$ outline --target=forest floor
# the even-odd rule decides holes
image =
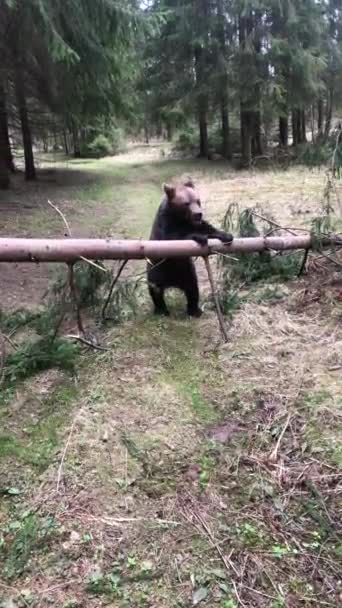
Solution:
[[[340,267],[334,271],[322,263],[300,279],[278,284],[276,299],[266,285],[236,310],[229,328],[230,342],[223,346],[214,312],[206,309],[200,321],[185,318],[182,299],[172,300],[172,316],[166,319],[154,319],[148,298],[143,298],[137,318],[101,331],[101,342],[111,347],[108,352],[91,352],[80,357],[76,377],[52,369],[1,391],[0,395],[0,605],[5,607],[112,608],[186,608],[192,606],[227,608],[340,607],[342,600],[341,562],[342,464],[342,283]],[[177,161],[162,158],[159,146],[135,147],[119,157],[96,161],[43,159],[39,182],[26,184],[16,175],[12,190],[0,197],[0,235],[5,236],[62,236],[66,229],[46,201],[50,200],[65,213],[75,236],[147,237],[161,194],[162,181],[191,175],[199,187],[208,219],[219,224],[230,202],[246,207],[258,204],[282,225],[307,227],[321,209],[326,173],[293,167],[287,171],[235,172],[224,163]],[[37,308],[48,285],[56,278],[57,267],[3,264],[0,269],[1,310],[10,311],[20,307]],[[202,261],[198,261],[202,295],[209,292]],[[139,262],[129,262],[128,271],[134,275],[144,266]]]

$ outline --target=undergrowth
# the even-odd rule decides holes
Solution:
[[[44,304],[38,311],[17,310],[9,314],[0,311],[0,335],[4,336],[2,352],[2,382],[4,388],[16,381],[24,379],[38,372],[54,367],[73,372],[80,352],[80,346],[61,335],[65,323],[75,323],[75,313],[94,317],[100,325],[101,313],[112,279],[112,274],[106,271],[103,265],[97,263],[98,267],[85,263],[79,263],[74,266],[74,294],[71,290],[67,272],[63,272],[45,295]],[[107,308],[106,322],[119,323],[129,318],[136,313],[139,294],[140,282],[130,281],[116,284]],[[17,343],[17,336],[23,334],[22,339]]]
[[[250,296],[240,297],[239,292],[242,287],[248,287],[265,282],[272,283],[288,281],[297,276],[301,266],[302,252],[298,251],[287,253],[278,252],[274,254],[268,251],[254,253],[249,252],[234,254],[235,259],[231,260],[228,256],[218,256],[219,280],[220,284],[219,297],[222,310],[226,315],[231,316],[233,311],[239,308],[241,303]],[[256,209],[245,209],[241,211],[236,203],[229,205],[223,221],[223,229],[239,237],[255,237],[268,235],[273,224],[272,219],[268,222],[267,218],[260,220],[260,229],[256,223],[256,216],[263,217],[256,213]],[[252,298],[256,295],[251,290]]]

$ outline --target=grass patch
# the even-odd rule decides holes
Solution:
[[[0,558],[3,563],[2,573],[5,578],[10,581],[15,580],[24,573],[30,561],[33,554],[47,549],[47,544],[56,532],[56,523],[53,517],[40,517],[34,514],[28,513],[21,518],[13,520],[7,525],[1,528],[2,538],[2,542],[0,552]]]
[[[12,434],[4,434],[0,435],[0,460],[10,457],[24,464],[29,465],[40,471],[45,470],[50,464],[59,445],[60,433],[65,424],[65,419],[69,412],[72,403],[77,393],[76,387],[74,383],[68,382],[63,385],[58,387],[48,397],[44,403],[44,410],[39,420],[33,424],[27,423],[24,429],[25,433],[25,438],[20,438],[16,435]]]

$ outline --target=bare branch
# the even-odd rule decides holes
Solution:
[[[222,312],[216,290],[215,285],[214,279],[208,256],[204,260],[211,288],[212,294],[214,301],[216,309],[218,319],[222,335],[223,335],[225,342],[229,342],[229,339]]]

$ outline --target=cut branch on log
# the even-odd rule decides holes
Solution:
[[[0,238],[0,262],[59,262],[74,263],[82,257],[92,260],[119,259],[157,259],[163,257],[203,257],[217,253],[258,252],[268,250],[280,251],[302,249],[310,249],[314,243],[311,235],[261,237],[237,238],[230,244],[224,244],[218,240],[209,240],[208,246],[203,247],[192,241],[166,241],[91,239],[76,238],[58,239]],[[337,235],[322,239],[322,246],[342,246],[342,236]]]

